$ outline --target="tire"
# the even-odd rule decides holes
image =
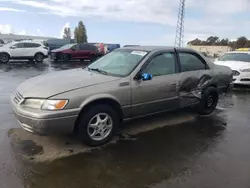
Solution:
[[[40,53],[36,53],[34,57],[34,60],[39,63],[42,63],[44,59],[44,54]]]
[[[71,56],[68,54],[63,54],[62,58],[64,62],[65,61],[66,63],[66,61],[70,61],[71,60]]]
[[[10,57],[8,53],[0,53],[0,62],[3,63],[8,63],[10,59]]]
[[[78,136],[82,141],[85,144],[92,147],[103,145],[111,140],[116,132],[119,125],[119,117],[114,109],[108,105],[94,105],[94,106],[90,108],[85,112],[81,114],[80,115],[77,125],[77,132]],[[108,121],[104,121],[106,116]],[[98,117],[100,118],[98,121]]]
[[[218,103],[219,97],[219,95],[217,89],[214,87],[207,87],[209,88],[205,89],[202,95],[202,98],[198,107],[198,113],[201,115],[210,115],[215,109]]]

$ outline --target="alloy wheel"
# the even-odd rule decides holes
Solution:
[[[111,132],[113,128],[113,122],[111,117],[106,113],[97,113],[89,122],[87,128],[87,132],[89,136],[92,140],[99,141],[103,140],[108,137]]]

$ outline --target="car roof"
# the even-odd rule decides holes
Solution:
[[[196,52],[190,48],[175,47],[171,46],[131,46],[127,47],[124,47],[120,49],[129,49],[133,50],[146,51],[153,51],[168,50],[174,50],[172,49],[183,50],[192,52]]]

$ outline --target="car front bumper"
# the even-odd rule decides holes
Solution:
[[[239,75],[235,76],[233,76],[233,83],[236,85],[250,85],[250,73],[248,72],[239,72]]]
[[[21,105],[14,100],[14,96],[11,96],[11,102],[14,113],[18,121],[23,129],[29,132],[43,135],[58,134],[69,134],[73,133],[75,123],[77,119],[78,115],[78,110],[66,110],[55,112],[51,112],[39,110],[26,109],[21,107]]]
[[[14,111],[14,113],[18,121],[23,129],[29,132],[39,134],[45,135],[58,134],[69,134],[73,133],[74,127],[75,121],[76,123],[77,116],[60,117],[56,118],[46,119],[40,119],[32,117],[26,116],[25,116]]]

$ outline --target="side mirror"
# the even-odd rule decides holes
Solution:
[[[152,80],[153,77],[152,74],[147,73],[143,73],[141,76],[142,80],[145,81]]]
[[[15,46],[11,46],[10,49],[15,49],[17,47]]]

